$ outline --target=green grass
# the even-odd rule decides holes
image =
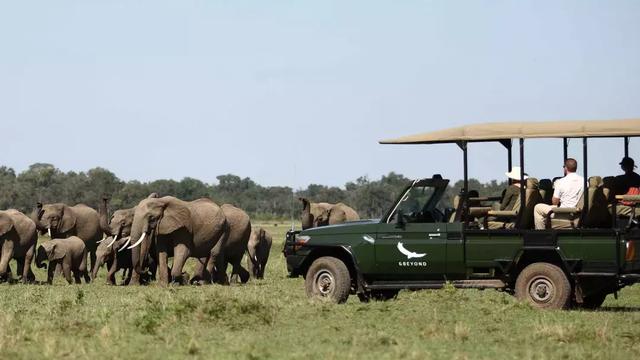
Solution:
[[[601,311],[537,311],[502,292],[448,289],[437,291],[401,292],[396,301],[361,304],[353,295],[345,306],[307,300],[303,288],[303,279],[287,279],[284,259],[280,253],[286,225],[263,224],[275,237],[265,280],[236,286],[168,287],[113,287],[104,285],[104,269],[95,283],[88,285],[69,285],[61,278],[56,278],[54,285],[0,285],[0,358],[150,358],[154,359],[197,358],[240,358],[253,359],[274,358],[380,358],[384,359],[413,358],[553,359],[570,358],[597,359],[609,358],[634,359],[640,351],[640,286],[624,289],[619,300],[608,297]],[[38,280],[45,280],[45,273],[34,267]]]

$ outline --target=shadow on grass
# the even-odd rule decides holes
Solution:
[[[640,312],[640,307],[616,307],[606,306],[608,307],[603,307],[596,309],[595,309],[591,311],[606,312],[611,312],[615,313],[616,312],[625,313]]]

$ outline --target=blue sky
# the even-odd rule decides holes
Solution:
[[[384,146],[376,143],[380,139],[473,123],[492,121],[640,118],[640,1],[632,1],[210,1],[25,1],[0,3],[0,115],[5,150],[0,163],[21,171],[34,162],[50,162],[68,172],[104,166],[125,180],[194,177],[209,182],[225,172],[250,177],[263,185],[305,186],[310,183],[341,185],[364,174],[374,179],[392,170],[415,178],[440,173],[454,180],[462,177],[461,152],[453,145],[419,146]],[[561,174],[561,142],[556,140],[527,141],[527,172],[541,178]],[[470,147],[470,175],[485,180],[503,178],[506,154],[498,144],[483,144]],[[593,140],[590,153],[590,170],[601,175],[617,173],[622,150],[622,141]],[[640,159],[640,139],[633,139],[630,153]],[[580,160],[581,148],[575,140],[570,150]]]

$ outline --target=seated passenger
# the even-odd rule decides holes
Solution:
[[[633,159],[625,156],[619,164],[624,172],[624,174],[615,177],[614,184],[614,195],[640,195],[640,176],[634,170],[636,167]],[[618,216],[631,217],[635,203],[626,201],[619,201],[616,205],[616,212]]]
[[[563,167],[565,176],[554,183],[554,193],[552,199],[552,205],[541,203],[535,206],[534,215],[535,229],[546,229],[546,218],[550,211],[558,207],[567,208],[572,208],[577,206],[584,193],[584,178],[576,173],[577,169],[577,161],[572,158],[566,159]]]
[[[517,167],[513,167],[511,171],[504,174],[513,181],[507,188],[503,196],[500,206],[500,211],[506,210],[510,210],[514,209],[516,202],[518,202],[520,198],[521,185],[520,178],[520,167],[515,166]],[[524,181],[529,177],[525,172],[524,177]]]

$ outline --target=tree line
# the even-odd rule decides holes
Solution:
[[[32,165],[26,170],[18,174],[10,167],[0,166],[0,209],[14,208],[27,213],[32,211],[37,201],[44,203],[59,202],[70,204],[83,203],[96,208],[104,195],[109,196],[112,209],[135,207],[140,200],[155,192],[162,196],[169,195],[188,201],[203,197],[209,197],[219,204],[230,203],[244,209],[255,219],[289,219],[292,215],[298,218],[301,208],[298,197],[306,197],[313,201],[334,203],[343,202],[357,210],[362,218],[380,218],[411,180],[403,175],[391,172],[377,180],[372,180],[365,176],[345,184],[345,188],[313,184],[304,189],[295,190],[286,186],[261,186],[249,178],[244,178],[231,174],[217,176],[217,184],[208,184],[194,178],[186,177],[179,181],[165,179],[146,182],[121,180],[112,172],[103,168],[97,167],[84,172],[64,172],[51,164],[37,163]],[[485,184],[471,178],[469,188],[478,190],[482,195],[493,196],[499,195],[506,186],[506,182],[499,183],[494,181]],[[462,180],[450,185],[444,200],[445,207],[451,205],[453,197],[462,189]]]

